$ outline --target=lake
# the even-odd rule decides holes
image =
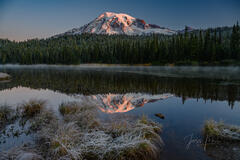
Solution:
[[[0,82],[0,104],[7,104],[14,106],[31,99],[40,99],[47,100],[48,104],[53,110],[57,110],[60,103],[68,101],[77,101],[82,102],[95,101],[99,104],[99,109],[105,114],[116,114],[145,115],[157,122],[163,125],[163,129],[162,138],[165,144],[162,156],[164,160],[178,159],[179,160],[189,160],[196,159],[203,160],[214,159],[209,153],[205,152],[199,141],[202,139],[202,130],[205,121],[211,119],[218,121],[223,121],[229,124],[240,125],[240,67],[144,67],[136,66],[132,67],[126,66],[85,65],[75,66],[59,66],[55,65],[51,66],[45,65],[24,66],[16,65],[0,65],[0,72],[11,74],[11,80],[7,82]],[[9,145],[0,144],[0,149],[6,149],[19,143],[12,143],[13,140],[9,140]],[[155,116],[158,112],[164,115],[164,119]],[[197,141],[188,145],[191,137]]]

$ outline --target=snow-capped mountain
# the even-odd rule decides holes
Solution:
[[[152,34],[150,33],[162,34],[171,35],[177,33],[176,31],[168,29],[168,28],[161,27],[157,25],[151,24],[147,24],[144,20],[132,17],[132,16],[126,14],[120,13],[121,14],[110,12],[105,12],[98,17],[94,20],[87,24],[79,28],[75,28],[57,36],[68,35],[76,35],[84,33],[106,34],[118,34],[135,35]]]

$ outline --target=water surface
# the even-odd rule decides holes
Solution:
[[[7,83],[0,83],[0,103],[15,106],[30,99],[42,99],[47,100],[50,107],[57,110],[59,104],[66,101],[81,101],[79,102],[95,101],[98,103],[100,110],[108,114],[121,114],[140,115],[144,114],[163,125],[164,126],[162,137],[165,143],[165,147],[163,153],[163,159],[169,160],[174,159],[183,160],[202,159],[214,159],[204,151],[202,146],[194,143],[187,149],[188,137],[192,135],[197,139],[202,139],[202,129],[205,121],[210,119],[221,120],[230,124],[240,125],[240,105],[239,101],[240,97],[240,69],[237,67],[138,67],[116,66],[90,66],[86,65],[82,66],[49,66],[45,65],[27,66],[5,65],[0,67],[0,72],[9,73],[12,77],[11,81]],[[166,119],[161,119],[153,115],[157,113],[162,113]]]

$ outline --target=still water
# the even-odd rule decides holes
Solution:
[[[190,160],[194,159],[205,160],[212,160],[217,159],[203,149],[202,145],[198,144],[202,139],[202,130],[205,121],[211,119],[224,122],[235,125],[240,125],[240,68],[236,67],[137,67],[115,66],[49,66],[45,65],[27,66],[5,65],[0,66],[0,72],[4,72],[10,74],[13,78],[8,82],[0,82],[0,104],[7,104],[14,106],[31,99],[39,99],[46,100],[52,109],[57,110],[59,104],[68,101],[77,101],[81,102],[94,101],[99,105],[99,109],[104,113],[109,114],[116,114],[145,115],[163,125],[163,130],[162,137],[165,143],[162,159],[167,160]],[[187,146],[190,137],[200,141]],[[156,112],[164,115],[165,119],[161,119],[155,116]]]

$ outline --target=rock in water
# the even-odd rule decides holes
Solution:
[[[1,73],[0,71],[0,82],[2,80],[6,80],[10,79],[10,75],[9,75],[5,73]]]
[[[165,116],[163,114],[159,113],[158,113],[156,114],[155,115],[155,116],[161,118],[161,119],[165,119]]]

